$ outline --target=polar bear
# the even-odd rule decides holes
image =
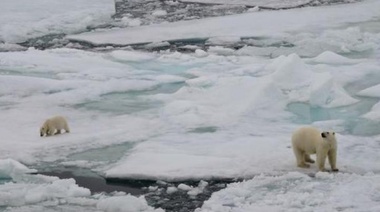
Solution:
[[[311,166],[305,162],[312,163],[315,161],[310,158],[310,154],[316,154],[317,164],[319,171],[326,171],[324,167],[327,155],[332,171],[339,171],[336,166],[337,146],[337,142],[335,136],[335,132],[321,132],[317,129],[312,127],[302,127],[294,132],[292,136],[292,146],[297,162],[297,167],[307,168]]]
[[[66,133],[69,133],[70,131],[67,122],[65,118],[61,116],[56,116],[46,120],[40,129],[40,136],[43,137],[46,133],[46,136],[57,135],[55,134],[60,134],[62,129],[64,129]]]

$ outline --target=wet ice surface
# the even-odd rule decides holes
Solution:
[[[219,37],[203,40],[209,48],[187,45],[188,52],[168,51],[141,52],[128,48],[105,48],[101,51],[88,51],[66,48],[4,52],[0,53],[0,104],[2,144],[0,150],[0,210],[9,211],[163,211],[252,211],[259,210],[324,211],[335,210],[342,211],[359,210],[378,211],[380,182],[379,131],[379,88],[380,78],[379,53],[380,41],[378,15],[366,14],[356,21],[353,14],[348,14],[353,22],[347,23],[342,19],[333,27],[285,32],[275,36],[271,33],[258,37]],[[340,173],[317,173],[315,165],[308,169],[300,169],[295,166],[289,138],[293,130],[302,125],[311,125],[336,131],[338,139],[338,166]],[[46,118],[57,114],[66,116],[72,129],[71,133],[45,138],[39,138],[38,128]],[[375,11],[380,4],[371,0],[365,2]],[[356,4],[349,4],[346,11],[354,11]],[[150,182],[132,188],[135,182]],[[154,14],[160,18],[165,13],[158,11]],[[233,48],[243,42],[251,44]],[[46,175],[29,175],[38,171]],[[232,180],[244,180],[230,184]]]

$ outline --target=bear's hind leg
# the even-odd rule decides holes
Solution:
[[[61,134],[61,129],[58,129],[55,134],[55,135],[60,134]]]
[[[304,158],[305,162],[312,163],[316,162],[314,160],[310,158],[310,155],[305,153],[304,156]]]
[[[304,154],[306,154],[302,151],[296,148],[293,148],[294,153],[296,157],[297,162],[297,166],[303,168],[308,168],[311,166],[307,164],[306,165],[304,158],[305,157]]]

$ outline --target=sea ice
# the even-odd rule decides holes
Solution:
[[[208,18],[197,20],[183,21],[122,29],[116,29],[99,32],[89,32],[81,34],[67,36],[68,39],[89,42],[95,44],[116,44],[121,45],[149,43],[185,39],[192,39],[216,37],[254,37],[275,36],[284,35],[285,32],[296,31],[308,32],[314,29],[326,29],[341,26],[347,23],[358,23],[370,20],[376,18],[380,9],[380,2],[376,0],[369,0],[351,4],[346,4],[323,7],[305,8],[293,10],[271,11],[266,11],[258,13],[249,13],[222,17]],[[360,45],[361,50],[371,48],[374,45]]]
[[[128,211],[133,212],[137,211],[146,212],[162,212],[162,209],[155,209],[149,206],[143,196],[139,197],[135,197],[124,193],[115,193],[112,195],[97,194],[92,196],[89,189],[78,186],[74,179],[58,179],[60,178],[41,175],[29,175],[37,170],[30,169],[16,161],[11,159],[4,159],[0,161],[0,178],[11,178],[13,182],[7,182],[0,185],[0,207],[8,207],[9,211],[16,211],[20,210],[29,211],[34,207],[38,211],[44,210],[43,207],[63,207],[70,211],[77,207],[82,211],[100,210],[113,212],[118,211]]]
[[[175,187],[168,187],[166,191],[167,194],[172,194],[178,191],[179,190]]]
[[[8,158],[9,159],[1,159],[0,162],[0,179],[9,178],[11,178],[15,176],[30,173],[28,174],[37,172],[37,170],[28,168],[24,165],[12,159]]]
[[[380,179],[378,175],[368,174],[363,175],[344,173],[333,174],[327,173],[317,173],[314,179],[307,175],[295,172],[291,172],[286,174],[278,176],[270,176],[260,175],[252,179],[245,182],[232,184],[228,185],[226,189],[220,191],[213,194],[209,200],[205,202],[202,208],[196,210],[196,212],[210,212],[217,211],[224,212],[253,211],[330,211],[341,210],[345,208],[356,210],[376,211],[380,209],[379,204],[379,197]]]
[[[114,0],[77,0],[55,1],[42,0],[34,1],[32,5],[28,0],[2,0],[0,10],[0,41],[7,43],[16,43],[23,42],[30,38],[33,38],[50,34],[69,33],[76,33],[86,31],[86,28],[91,26],[94,27],[103,24],[112,22],[111,16],[115,13]]]

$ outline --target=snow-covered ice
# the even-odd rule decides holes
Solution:
[[[209,200],[205,202],[201,209],[196,210],[196,212],[212,212],[216,211],[223,212],[258,211],[356,211],[378,211],[380,208],[378,203],[379,199],[380,180],[379,175],[370,174],[362,175],[342,173],[335,174],[323,173],[317,173],[314,179],[304,174],[296,172],[292,172],[279,176],[270,176],[260,175],[251,180],[241,183],[231,184],[225,189],[219,192],[213,194]]]
[[[72,0],[58,1],[40,0],[31,2],[27,0],[2,0],[0,8],[0,42],[11,43],[17,43],[26,41],[27,39],[50,34],[69,33],[76,33],[86,31],[86,27],[95,27],[102,24],[109,23],[111,20],[111,16],[115,13],[114,0]]]
[[[82,211],[128,211],[133,212],[137,211],[146,212],[160,212],[164,210],[160,209],[155,209],[149,206],[143,196],[138,198],[130,195],[107,195],[103,194],[91,195],[90,189],[79,187],[76,183],[74,179],[60,179],[56,177],[52,177],[40,175],[29,175],[37,170],[30,169],[16,161],[9,159],[0,159],[0,179],[9,178],[10,181],[0,184],[0,207],[6,207],[6,211],[44,211],[50,208],[54,207],[63,211],[76,209]]]
[[[12,159],[9,158],[7,159],[0,160],[0,179],[4,179],[11,178],[18,175],[30,173],[36,173],[37,171],[38,170],[28,168],[24,165]]]
[[[95,44],[117,44],[121,45],[132,44],[136,44],[184,39],[220,37],[245,37],[282,35],[287,32],[301,30],[305,32],[312,30],[317,30],[342,26],[348,23],[357,23],[371,20],[379,18],[380,2],[376,0],[367,0],[355,4],[354,6],[340,5],[328,6],[309,8],[303,8],[295,10],[268,11],[257,13],[250,13],[220,17],[202,19],[198,20],[184,21],[121,29],[116,29],[98,32],[88,32],[76,35],[70,35],[66,37],[70,39],[89,42]]]

